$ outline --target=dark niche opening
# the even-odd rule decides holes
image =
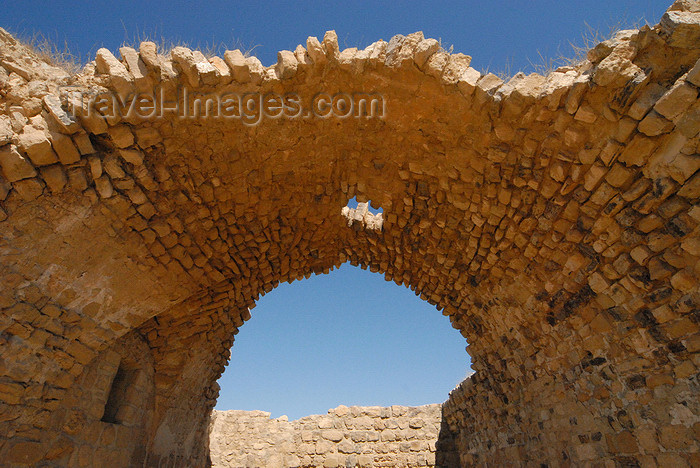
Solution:
[[[128,390],[132,385],[136,378],[138,370],[127,368],[122,361],[119,366],[117,371],[113,379],[101,421],[113,424],[124,424],[126,415],[125,411],[128,404]]]

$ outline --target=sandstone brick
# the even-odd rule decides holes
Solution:
[[[661,134],[670,132],[674,126],[673,122],[666,119],[656,112],[652,111],[641,121],[638,128],[640,132],[648,136],[656,136]]]
[[[295,56],[293,52],[289,51],[279,51],[277,58],[278,60],[276,65],[277,71],[278,76],[282,79],[287,79],[292,77],[296,74],[298,65],[298,61]]]
[[[447,84],[457,84],[467,71],[471,62],[471,56],[460,54],[455,54],[450,56],[449,60],[444,69],[442,75],[442,81]]]
[[[67,178],[65,173],[63,169],[60,165],[53,165],[51,166],[47,166],[40,169],[41,176],[46,183],[50,190],[55,193],[63,191],[67,183]]]
[[[69,136],[58,134],[53,134],[51,143],[61,163],[65,165],[68,165],[76,163],[81,159],[80,153]]]
[[[134,79],[125,66],[115,58],[113,54],[106,48],[99,48],[96,54],[96,68],[99,73],[109,75],[112,84],[118,93],[125,95],[130,94],[133,90]]]
[[[24,179],[14,183],[13,185],[18,194],[26,201],[30,201],[34,200],[39,197],[43,193],[44,185],[42,182],[36,179]]]
[[[55,124],[66,134],[73,134],[80,130],[80,125],[71,117],[67,113],[62,107],[59,99],[56,95],[48,95],[44,96],[43,101],[44,108],[45,108]]]
[[[691,106],[698,97],[698,92],[694,87],[683,82],[680,82],[675,85],[658,100],[654,106],[654,111],[670,120],[672,120]]]
[[[430,57],[437,52],[440,48],[439,42],[434,39],[422,39],[416,46],[414,54],[414,60],[419,69],[423,69],[424,66]]]
[[[49,165],[58,162],[58,158],[52,148],[45,131],[30,126],[26,126],[21,134],[18,135],[18,141],[17,145],[20,150],[27,154],[32,163],[38,166]]]
[[[663,16],[660,23],[661,32],[667,37],[667,42],[674,47],[692,47],[700,41],[700,14],[693,11],[673,11],[669,10]]]
[[[127,126],[123,125],[118,126],[110,127],[108,133],[111,139],[118,148],[126,148],[134,144],[134,135]]]
[[[30,178],[36,176],[37,172],[32,165],[17,149],[14,145],[7,145],[0,148],[0,168],[2,168],[2,174],[8,181],[13,182],[24,179]]]

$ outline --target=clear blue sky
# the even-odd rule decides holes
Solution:
[[[638,23],[640,19],[656,24],[671,0],[515,0],[429,1],[370,1],[363,0],[327,1],[224,1],[196,2],[191,0],[121,1],[50,1],[25,0],[3,2],[0,27],[28,35],[40,33],[62,44],[66,42],[75,54],[92,60],[98,47],[106,47],[114,51],[124,42],[134,43],[136,38],[148,36],[203,46],[218,44],[252,49],[265,65],[275,63],[277,50],[293,50],[297,44],[304,44],[309,34],[321,38],[326,30],[336,29],[341,47],[363,47],[379,39],[389,40],[391,36],[422,30],[426,36],[442,40],[444,45],[454,45],[454,51],[472,55],[476,68],[500,71],[508,65],[512,72],[528,68],[529,61],[538,62],[540,54],[547,57],[570,52],[569,42],[579,42],[588,25],[604,33],[619,22],[623,27]]]
[[[84,61],[92,59],[99,46],[116,51],[124,42],[135,43],[138,36],[205,47],[215,45],[251,49],[267,65],[275,63],[277,50],[294,48],[311,34],[321,38],[326,30],[336,29],[342,47],[363,47],[379,39],[389,40],[393,34],[406,34],[420,30],[459,51],[473,56],[473,67],[498,72],[532,71],[531,64],[560,55],[571,55],[570,42],[580,44],[589,27],[606,33],[616,24],[624,28],[647,22],[655,25],[671,1],[651,0],[446,1],[442,2],[375,1],[311,2],[213,1],[204,3],[178,0],[143,2],[5,1],[0,26],[24,36],[39,34],[66,46]],[[262,298],[236,339],[231,362],[221,381],[220,409],[260,409],[292,418],[323,412],[340,404],[382,405],[440,403],[469,370],[469,359],[464,349],[466,342],[446,318],[407,289],[385,281],[382,276],[345,265],[333,273],[290,284],[284,284]]]

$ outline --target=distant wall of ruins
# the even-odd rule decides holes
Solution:
[[[283,419],[270,419],[270,413],[259,411],[213,411],[210,429],[210,444],[212,467],[217,468],[244,468],[359,467],[436,467],[436,451],[442,419],[440,403],[418,407],[393,406],[389,407],[338,407],[329,411],[327,415],[312,415],[293,421]]]

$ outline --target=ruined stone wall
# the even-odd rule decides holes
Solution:
[[[77,76],[51,66],[0,29],[0,363],[0,459],[12,466],[64,466],[75,461],[109,466],[116,446],[94,438],[102,424],[116,425],[114,444],[140,466],[203,466],[207,464],[209,416],[234,337],[251,314],[257,299],[281,283],[327,272],[346,262],[381,273],[439,309],[466,339],[476,375],[454,392],[445,406],[436,457],[458,449],[462,466],[547,465],[697,466],[698,462],[700,299],[700,6],[692,0],[677,0],[656,26],[621,32],[593,48],[582,62],[541,75],[518,73],[506,82],[470,67],[470,57],[441,50],[438,42],[416,33],[341,51],[333,31],[281,54],[270,68],[236,50],[208,59],[200,52],[178,47],[164,55],[150,42],[120,49],[121,60],[104,48]],[[296,93],[305,104],[319,93],[378,93],[387,106],[382,118],[279,118],[248,125],[234,119],[101,113],[66,90],[67,85],[81,93],[127,99],[142,91],[175,100],[185,88],[192,95]],[[126,405],[143,408],[143,421],[101,421],[112,390],[86,392],[114,370],[113,352],[131,335],[148,377],[138,384],[149,398]],[[383,209],[381,219],[344,208],[352,197]],[[85,434],[65,425],[66,407],[84,413]]]
[[[348,407],[342,406],[329,410],[327,415],[312,415],[291,422],[284,418],[270,419],[270,413],[259,411],[213,411],[210,429],[210,444],[212,467],[219,468],[381,467],[436,467],[436,446],[441,424],[441,404],[416,407],[393,406],[389,407]]]

